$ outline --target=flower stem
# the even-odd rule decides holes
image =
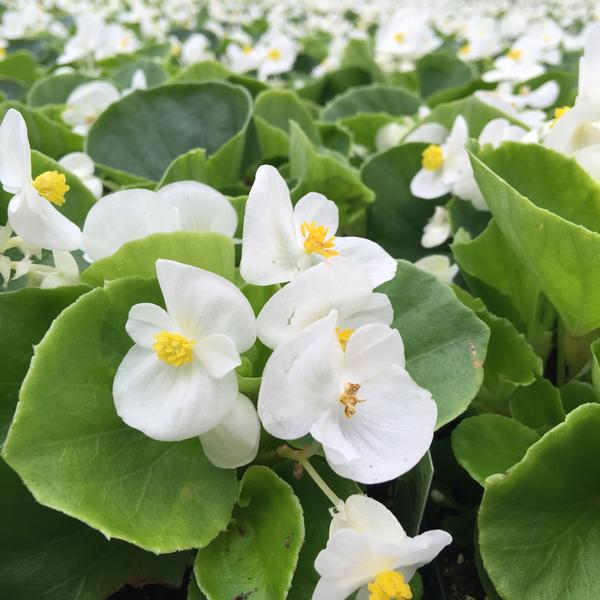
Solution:
[[[343,501],[333,492],[333,490],[329,486],[322,478],[310,462],[308,458],[305,458],[300,461],[304,469],[309,475],[315,483],[323,492],[333,504],[335,507]]]

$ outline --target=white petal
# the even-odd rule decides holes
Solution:
[[[560,87],[556,81],[552,80],[543,84],[531,92],[527,95],[528,101],[528,105],[534,108],[543,109],[553,105],[556,101],[560,92]]]
[[[0,126],[0,179],[5,190],[10,193],[16,193],[23,185],[31,180],[31,168],[30,149],[27,132],[27,126],[21,114],[14,109],[8,109]]]
[[[293,210],[288,188],[285,181],[274,167],[264,164],[257,170],[255,180],[247,200],[245,211],[243,234],[242,254],[240,266],[240,273],[244,280],[255,285],[267,285],[290,281],[298,274],[297,262],[303,253],[302,248],[298,243],[293,214]]]
[[[224,376],[241,364],[241,358],[231,337],[221,334],[213,334],[203,338],[194,348],[194,353],[201,361],[211,377],[220,378]]]
[[[179,367],[175,367],[160,360],[154,351],[135,345],[127,353],[117,371],[113,384],[113,395],[117,412],[126,424],[141,431],[153,439],[164,441],[178,441],[200,435],[212,429],[222,420],[237,396],[237,381],[235,372],[221,379],[211,378],[198,359]]]
[[[297,337],[278,346],[268,360],[264,370],[258,400],[258,412],[263,425],[268,432],[281,439],[295,439],[306,435],[314,424],[337,400],[339,393],[339,371],[343,353],[335,329],[336,316],[333,310],[331,315],[309,326]]]
[[[333,308],[337,309],[339,319],[349,320],[353,314],[369,306],[373,284],[367,272],[344,262],[333,263],[323,262],[309,269],[274,294],[264,306],[257,318],[258,334],[262,342],[270,348],[274,348],[282,342],[293,338],[309,325],[327,316]]]
[[[410,185],[410,190],[412,195],[418,198],[429,199],[434,199],[443,196],[449,192],[449,186],[444,183],[443,176],[443,170],[439,169],[435,171],[420,169],[413,178]]]
[[[174,333],[180,333],[177,328],[177,325],[165,310],[159,306],[149,303],[141,303],[133,306],[130,310],[125,328],[128,334],[135,343],[145,348],[151,348],[156,341],[154,336],[163,331]]]
[[[429,392],[416,384],[403,368],[393,365],[375,378],[363,383],[357,395],[363,402],[357,405],[355,415],[348,419],[340,409],[337,417],[344,437],[361,457],[348,462],[334,463],[327,453],[327,440],[321,440],[329,463],[334,471],[343,477],[367,484],[389,481],[409,471],[427,451],[432,440],[438,410]]]
[[[254,313],[247,299],[235,285],[219,275],[199,268],[169,260],[158,259],[156,263],[156,269],[159,282],[168,312],[177,323],[186,337],[196,340],[200,343],[202,339],[213,334],[224,334],[232,339],[239,353],[243,353],[253,345],[256,338],[256,326]]]
[[[83,152],[72,152],[62,157],[58,162],[66,169],[81,179],[84,179],[93,175],[94,174],[95,166],[94,162],[89,155]]]
[[[426,123],[420,126],[419,126],[406,136],[404,140],[405,143],[412,142],[422,142],[441,145],[445,141],[449,134],[448,129],[440,124],[436,123]]]
[[[435,276],[441,281],[447,283],[451,283],[458,271],[458,267],[456,264],[452,264],[447,256],[434,254],[422,258],[414,262],[414,265],[422,270],[430,273]]]
[[[336,204],[320,193],[312,192],[302,197],[296,204],[294,208],[294,221],[298,234],[303,223],[307,222],[325,226],[329,230],[328,235],[333,235],[337,232],[339,221],[339,212]]]
[[[575,158],[581,167],[587,171],[592,177],[598,181],[600,181],[600,145],[596,144],[582,149],[575,152]]]
[[[394,562],[394,570],[401,572],[406,581],[410,581],[417,569],[431,562],[440,552],[443,548],[452,542],[452,537],[447,532],[440,530],[429,530],[413,538],[408,538],[399,546],[396,560]]]
[[[83,241],[85,250],[92,261],[98,260],[112,254],[127,242],[143,238],[153,233],[177,231],[180,227],[180,221],[176,210],[162,198],[154,192],[143,189],[129,189],[106,195],[93,205],[88,213],[83,229]]]
[[[206,457],[216,466],[222,468],[236,468],[250,463],[256,456],[258,450],[260,438],[260,424],[256,410],[251,401],[245,396],[238,394],[230,410],[215,428],[200,436],[200,440]]]
[[[237,213],[227,198],[215,189],[205,184],[194,181],[180,181],[166,185],[157,192],[159,196],[169,201],[178,210],[182,229],[190,231],[205,231],[221,233],[229,237],[233,237],[237,228]]]
[[[80,249],[82,245],[82,238],[80,229],[73,223],[54,208],[51,202],[41,197],[31,185],[27,184],[20,193],[13,197],[8,206],[8,221],[15,232],[29,244],[51,250],[58,250],[71,251]]]
[[[394,278],[397,268],[397,261],[380,246],[376,243],[366,238],[354,237],[338,237],[336,240],[336,248],[339,252],[339,258],[349,260],[353,263],[367,272],[371,278],[374,288]],[[332,257],[331,261],[336,262],[338,257]]]

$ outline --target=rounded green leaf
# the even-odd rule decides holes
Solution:
[[[0,76],[19,79],[28,85],[31,85],[38,75],[39,66],[34,56],[31,52],[22,49],[21,51],[13,52],[7,55],[0,63]]]
[[[456,298],[450,287],[406,261],[399,261],[396,275],[393,280],[379,287],[378,290],[388,295],[394,309],[393,327],[398,329],[404,342],[406,355],[406,368],[417,383],[430,391],[438,407],[437,427],[440,427],[464,412],[476,394],[483,380],[483,365],[490,333],[488,327],[469,309]]]
[[[157,556],[118,540],[108,541],[103,535],[78,521],[38,504],[14,472],[0,459],[0,530],[0,596],[7,599],[32,600],[64,600],[71,597],[80,600],[97,600],[104,598],[126,583],[155,582],[178,586],[182,583],[188,557],[187,553]]]
[[[251,97],[244,88],[221,82],[210,82],[197,84],[176,84],[163,86],[145,91],[137,91],[110,106],[93,125],[87,139],[87,152],[100,164],[155,181],[159,180],[166,169],[175,158],[194,148],[204,148],[209,156],[214,154],[237,134],[244,130],[250,117]]]
[[[455,54],[440,51],[427,54],[418,59],[416,63],[416,69],[420,82],[420,95],[429,102],[436,103],[441,99],[447,98],[453,93],[460,93],[474,78],[474,69],[469,65],[461,61]]]
[[[304,538],[304,525],[302,508],[291,487],[268,468],[254,465],[247,470],[241,482],[238,506],[234,509],[233,520],[228,530],[198,552],[194,570],[199,586],[210,600],[221,600],[227,598],[251,598],[255,600],[284,600],[287,596]]]
[[[572,411],[564,422],[549,432],[529,449],[525,457],[504,475],[497,475],[487,480],[479,517],[480,545],[484,566],[503,600],[589,600],[600,597],[600,579],[595,576],[600,558],[600,470],[596,458],[600,452],[600,405],[588,403]]]
[[[62,73],[55,75],[51,75],[37,81],[31,88],[28,95],[28,101],[30,105],[36,107],[51,104],[64,104],[72,91],[80,85],[92,80],[90,77],[79,73]]]
[[[177,181],[198,181],[206,184],[208,178],[206,152],[204,149],[193,149],[178,157],[169,165],[157,186],[158,189],[170,183]]]
[[[457,460],[474,479],[483,486],[486,478],[493,474],[504,473],[511,467],[522,459],[529,447],[539,440],[539,436],[533,431],[516,420],[497,414],[485,414],[465,419],[455,428],[452,434],[452,447]]]
[[[199,439],[192,439],[177,443],[158,442],[127,426],[116,414],[112,394],[112,383],[117,368],[132,343],[124,328],[131,305],[142,302],[163,303],[156,280],[122,279],[84,295],[59,316],[38,346],[21,390],[19,404],[3,450],[5,460],[16,470],[38,502],[80,519],[110,537],[117,537],[157,553],[204,546],[227,525],[235,499],[236,487],[235,471],[217,469],[204,457]]]
[[[155,261],[160,258],[174,260],[214,272],[230,280],[234,280],[235,270],[235,262],[234,245],[232,239],[218,233],[181,231],[169,233],[156,233],[141,239],[125,243],[113,254],[95,262],[82,273],[82,281],[94,286],[101,286],[107,281],[127,277],[143,277],[150,278],[155,276]]]

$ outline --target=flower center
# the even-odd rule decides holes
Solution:
[[[244,54],[249,55],[252,51],[253,50],[252,46],[248,45],[246,45],[242,47],[242,50]]]
[[[471,47],[470,44],[466,43],[458,50],[459,54],[464,55],[469,55],[471,51]]]
[[[323,225],[319,225],[314,222],[304,222],[300,227],[301,234],[304,238],[304,249],[305,253],[310,254],[315,253],[327,258],[339,255],[335,248],[335,236],[328,237],[329,229]]]
[[[436,171],[440,169],[444,163],[444,155],[441,146],[434,144],[430,144],[422,153],[422,166],[425,170]]]
[[[401,32],[399,32],[394,35],[394,39],[398,44],[402,44],[405,40],[405,35]]]
[[[560,118],[564,116],[564,115],[572,108],[568,106],[565,106],[561,107],[555,108],[554,114],[554,118],[550,126],[552,128]]]
[[[191,340],[182,335],[166,331],[162,331],[154,336],[155,342],[152,347],[159,359],[169,364],[174,367],[178,367],[190,363],[193,357],[193,348],[196,344],[196,340]]]
[[[370,593],[369,600],[411,600],[413,596],[410,586],[406,583],[402,574],[392,570],[379,573],[374,580],[374,581],[368,584],[368,589]]]
[[[276,48],[272,48],[267,54],[267,59],[276,61],[280,59],[282,55],[281,51]]]
[[[62,206],[65,202],[64,194],[69,191],[70,186],[66,184],[66,179],[65,175],[55,170],[44,172],[36,177],[32,183],[33,187],[38,191],[40,195],[52,203],[58,206]]]
[[[341,329],[340,327],[336,327],[336,332],[338,336],[339,342],[343,350],[345,351],[347,342],[351,336],[354,332],[354,329],[346,328],[348,329]]]
[[[365,401],[364,399],[358,399],[357,394],[361,386],[355,383],[346,383],[344,387],[344,391],[340,394],[339,399],[340,403],[344,406],[344,413],[347,418],[351,418],[356,412],[356,405]]]
[[[507,57],[512,60],[516,61],[523,57],[523,51],[519,49],[512,49],[507,53]]]

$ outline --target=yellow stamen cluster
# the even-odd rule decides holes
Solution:
[[[394,39],[398,44],[402,44],[405,40],[405,36],[403,33],[399,32],[394,35]]]
[[[244,45],[242,48],[243,53],[247,55],[249,55],[252,51],[253,50],[252,46],[248,45]]]
[[[329,233],[329,229],[323,225],[319,225],[314,222],[304,222],[300,227],[301,234],[304,238],[304,251],[308,254],[316,253],[326,258],[336,256],[339,254],[335,249],[335,236],[327,237]]]
[[[551,124],[550,127],[554,127],[554,126],[558,120],[566,114],[566,113],[572,108],[568,106],[565,106],[561,107],[555,108],[554,115],[554,119]]]
[[[276,48],[272,48],[267,54],[267,58],[270,60],[274,60],[275,61],[279,60],[282,56],[282,54],[280,50]]]
[[[347,383],[344,387],[344,391],[340,395],[339,400],[342,405],[344,405],[344,413],[347,418],[351,418],[356,412],[356,405],[365,401],[357,398],[357,394],[361,386],[355,383]]]
[[[341,329],[340,327],[336,327],[336,332],[338,336],[339,342],[343,350],[345,351],[347,342],[351,336],[354,332],[354,329],[346,328],[348,329]]]
[[[434,144],[430,144],[422,153],[422,159],[421,163],[423,168],[430,171],[435,171],[441,168],[444,162],[444,155],[441,146]]]
[[[471,51],[471,47],[470,44],[466,43],[458,50],[459,54],[465,56],[469,55]]]
[[[368,589],[370,593],[369,600],[411,600],[413,596],[410,586],[406,583],[402,574],[392,570],[379,573],[373,582],[368,584]]]
[[[509,50],[507,54],[507,57],[512,60],[516,61],[523,57],[523,51],[519,49],[514,48],[510,50]]]
[[[196,340],[191,340],[180,334],[170,332],[166,331],[162,331],[154,336],[155,342],[152,347],[159,359],[174,367],[178,367],[190,363],[193,357],[193,348],[196,344]]]
[[[40,195],[52,203],[58,206],[62,206],[65,202],[64,194],[69,191],[70,186],[66,184],[66,180],[65,175],[54,170],[44,172],[36,177],[32,183],[33,187],[38,191]]]

